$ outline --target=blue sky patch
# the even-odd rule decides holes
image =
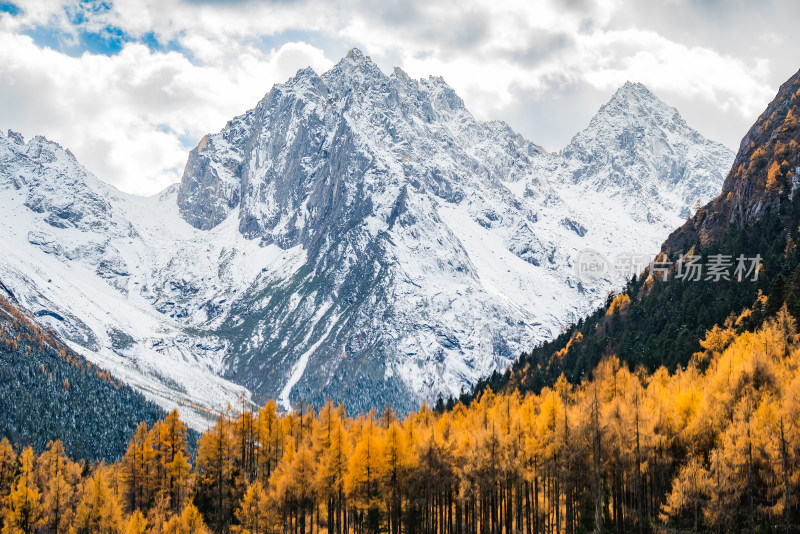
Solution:
[[[117,28],[107,28],[100,32],[89,32],[76,28],[74,34],[51,27],[39,26],[22,32],[32,38],[37,45],[50,48],[74,57],[78,57],[87,51],[94,54],[113,55],[117,54],[128,40],[123,32]]]
[[[105,0],[84,0],[76,4],[64,6],[63,11],[69,24],[66,29],[53,24],[37,26],[21,31],[31,37],[37,45],[50,48],[73,57],[79,57],[85,52],[110,56],[118,54],[128,42],[136,42],[144,44],[152,51],[183,51],[177,42],[173,40],[166,43],[160,42],[152,31],[139,36],[134,36],[115,26],[106,24],[107,16],[113,9],[112,3]],[[23,11],[14,3],[0,1],[0,12],[4,11],[16,15]]]
[[[146,45],[150,50],[163,52],[174,51],[185,52],[175,40],[163,43],[158,40],[154,33],[150,32],[138,37],[131,36],[119,28],[110,26],[98,31],[88,31],[76,25],[73,32],[68,32],[49,26],[38,26],[22,32],[32,38],[37,45],[50,48],[73,57],[79,57],[85,52],[110,56],[117,55],[128,42],[136,42]]]
[[[7,13],[12,16],[16,16],[22,12],[22,11],[18,6],[13,3],[9,2],[0,2],[0,13]]]

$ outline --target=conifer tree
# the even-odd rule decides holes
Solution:
[[[79,475],[77,466],[66,457],[64,448],[61,442],[58,440],[49,444],[47,449],[41,456],[39,460],[43,491],[43,523],[52,534],[59,534],[68,532],[72,519],[73,509],[74,486]]]
[[[403,492],[411,465],[411,459],[410,455],[411,445],[407,440],[402,428],[397,421],[392,421],[388,427],[383,444],[383,463],[384,469],[381,475],[382,488],[388,505],[389,529],[392,534],[399,534],[402,515],[402,502]]]
[[[123,522],[121,505],[115,491],[110,488],[108,467],[100,466],[85,486],[81,499],[76,511],[74,527],[77,534],[101,533],[106,534],[118,534],[123,532]]]
[[[199,488],[198,503],[207,512],[215,531],[220,532],[231,522],[236,505],[234,494],[233,457],[234,442],[229,413],[225,413],[218,418],[217,423],[202,435],[199,441],[197,464]]]
[[[259,476],[262,485],[266,486],[270,477],[283,453],[282,447],[283,439],[280,421],[277,412],[277,406],[273,400],[269,400],[258,412],[257,429],[257,437],[258,441],[261,445],[256,452]]]
[[[140,510],[135,510],[130,516],[126,527],[125,534],[148,534],[147,522],[145,517]]]
[[[149,469],[155,456],[152,446],[152,442],[148,438],[147,424],[143,421],[138,427],[121,462],[121,470],[120,474],[123,485],[123,497],[125,505],[128,511],[141,510],[146,512],[149,508],[150,502],[152,496],[149,491],[151,484]]]
[[[680,469],[678,476],[674,479],[672,489],[668,496],[661,515],[662,521],[668,522],[670,518],[677,518],[685,511],[689,512],[691,519],[692,529],[695,533],[699,531],[701,517],[700,512],[703,506],[704,499],[709,490],[709,475],[698,456],[693,456]]]
[[[158,430],[158,438],[157,457],[160,463],[159,472],[164,474],[164,483],[161,488],[169,497],[172,509],[176,513],[182,509],[182,498],[187,484],[190,467],[186,461],[188,446],[187,439],[188,427],[180,418],[177,410],[173,410],[161,423],[156,426]]]
[[[15,484],[11,492],[6,498],[6,505],[4,511],[4,525],[1,534],[33,534],[40,525],[42,515],[41,496],[35,482],[35,456],[32,447],[26,447],[19,456],[19,474],[16,478]]]
[[[266,494],[259,481],[255,481],[249,485],[247,490],[236,513],[236,517],[240,524],[237,530],[243,534],[266,534],[269,529],[270,516],[268,512],[269,508],[269,503]]]
[[[6,496],[10,493],[14,479],[14,475],[16,470],[16,456],[10,442],[7,438],[3,438],[0,442],[0,503],[2,503]]]
[[[381,506],[379,495],[379,481],[385,469],[385,460],[378,431],[371,416],[361,422],[357,440],[348,464],[348,469],[344,479],[345,490],[352,503],[358,507],[360,513],[363,517],[363,523],[368,533],[377,532],[380,520]]]
[[[350,449],[350,442],[347,430],[342,422],[343,412],[341,408],[335,408],[330,400],[322,408],[314,430],[314,451],[316,459],[315,487],[318,495],[325,505],[329,533],[341,534],[343,525],[343,519],[342,515],[345,508],[344,479],[349,459]]]
[[[180,515],[173,515],[163,526],[161,530],[161,534],[210,534],[210,532],[205,524],[199,511],[193,503],[188,503],[183,509]]]

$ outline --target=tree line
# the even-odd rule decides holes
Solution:
[[[15,443],[32,445],[37,453],[42,452],[50,441],[56,437],[60,439],[68,455],[89,460],[118,460],[124,453],[131,436],[141,420],[152,424],[166,413],[138,392],[112,377],[109,372],[93,364],[61,342],[53,332],[41,327],[31,315],[24,312],[16,304],[0,295],[0,437],[6,437]]]
[[[38,457],[30,447],[17,452],[6,439],[0,443],[0,488],[2,533],[171,533],[234,532],[256,534],[512,534],[603,532],[702,531],[791,532],[800,524],[798,493],[800,486],[800,343],[794,319],[785,307],[754,333],[736,330],[752,309],[708,331],[691,363],[675,372],[632,370],[614,357],[604,359],[589,378],[574,386],[563,377],[537,394],[486,392],[468,406],[460,403],[441,413],[425,407],[400,419],[390,410],[350,417],[331,402],[315,411],[302,404],[291,413],[280,413],[273,401],[258,409],[227,410],[200,438],[195,456],[188,450],[188,430],[175,411],[151,426],[141,423],[119,463],[73,462],[56,440]]]

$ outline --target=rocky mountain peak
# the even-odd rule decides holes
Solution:
[[[579,134],[573,142],[581,142],[587,137],[601,133],[605,135],[614,134],[620,135],[626,132],[636,132],[635,137],[644,138],[644,132],[652,132],[663,137],[659,130],[664,129],[673,131],[682,130],[693,134],[694,130],[688,127],[675,109],[662,101],[643,84],[629,81],[619,88],[608,102],[604,104],[592,119],[587,129]]]
[[[601,214],[589,215],[576,206],[591,194],[627,213],[615,219],[620,226],[633,219],[652,229],[636,235],[657,235],[654,246],[662,240],[667,227],[675,227],[688,200],[674,195],[675,190],[710,199],[718,190],[728,155],[703,139],[664,125],[661,115],[677,114],[638,83],[624,85],[564,154],[547,154],[503,123],[476,121],[455,91],[439,75],[415,80],[398,68],[387,77],[368,56],[355,49],[320,77],[307,70],[271,91],[258,106],[192,151],[178,195],[179,212],[196,228],[212,229],[238,208],[239,232],[247,238],[288,251],[302,250],[307,263],[291,277],[253,285],[257,293],[237,300],[221,328],[234,333],[243,319],[265,333],[266,341],[255,346],[248,336],[231,338],[229,367],[259,398],[278,397],[287,407],[294,398],[320,399],[342,387],[351,387],[350,406],[359,409],[389,402],[399,406],[430,398],[431,392],[451,392],[509,361],[530,342],[551,335],[554,321],[542,315],[563,315],[578,286],[564,278],[572,248],[600,242],[614,242]],[[544,279],[553,280],[561,312],[545,312],[535,307]],[[489,258],[505,257],[502,277],[488,266]],[[266,379],[260,370],[270,365],[277,379]]]
[[[7,132],[7,138],[19,145],[24,145],[25,143],[24,137],[22,134],[9,129]],[[0,129],[0,137],[4,137],[2,132]]]
[[[290,85],[300,83],[307,80],[313,80],[318,78],[318,74],[316,72],[311,66],[299,69],[294,76],[287,81],[284,85]]]
[[[656,102],[660,102],[657,96],[644,84],[640,82],[633,82],[629,80],[624,83],[615,93],[611,100],[612,102],[620,100],[625,100],[629,101],[635,99]]]
[[[613,195],[621,195],[632,200],[631,210],[639,221],[657,222],[672,229],[692,213],[698,201],[715,194],[723,177],[719,170],[733,159],[733,154],[727,147],[705,138],[687,124],[676,110],[662,101],[643,84],[626,82],[591,120],[587,128],[576,135],[562,152],[564,179],[588,189]],[[664,213],[677,213],[680,217],[665,219]]]
[[[344,59],[349,59],[350,61],[355,62],[371,61],[369,57],[364,55],[362,51],[356,47],[350,49],[346,55]]]
[[[0,169],[15,169],[15,172],[1,173],[0,185],[11,185],[14,190],[25,197],[25,205],[33,211],[42,214],[49,225],[59,228],[107,228],[112,224],[109,203],[105,197],[112,197],[118,193],[114,188],[103,183],[84,169],[70,151],[43,136],[36,136],[26,142],[20,133],[9,131],[7,137],[0,135]]]
[[[409,82],[413,83],[414,81],[402,68],[395,66],[390,77],[395,78],[401,80],[405,82]]]
[[[372,60],[369,56],[364,55],[360,50],[354,48],[330,70],[321,76],[328,87],[334,92],[342,94],[352,91],[378,87],[388,84],[388,78]]]

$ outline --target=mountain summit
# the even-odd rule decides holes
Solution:
[[[493,381],[492,386],[496,391],[505,384],[535,391],[554,383],[562,373],[573,383],[584,379],[600,361],[611,353],[632,368],[642,366],[652,371],[662,366],[671,369],[711,369],[707,358],[720,354],[723,348],[744,331],[754,332],[779,315],[784,303],[789,314],[800,318],[800,252],[796,245],[800,240],[800,199],[796,194],[800,173],[800,71],[783,84],[777,94],[744,137],[720,195],[698,209],[692,217],[670,235],[661,248],[662,269],[671,262],[669,273],[652,273],[643,268],[620,294],[551,341],[535,348],[518,360],[512,372]],[[615,97],[625,90],[624,102],[639,102],[644,89],[627,85]],[[680,259],[685,254],[693,255],[700,270],[695,277]],[[744,350],[741,355],[764,354],[760,346],[753,351]],[[774,324],[787,324],[784,316]],[[712,271],[714,263],[723,268]],[[667,124],[682,124],[671,119]]]
[[[125,195],[97,181],[58,146],[0,135],[0,165],[9,170],[0,184],[0,238],[14,246],[15,254],[0,256],[0,279],[26,307],[88,355],[166,406],[221,406],[249,392],[257,402],[276,397],[288,409],[301,399],[318,404],[331,397],[353,412],[390,404],[400,411],[464,390],[494,370],[507,368],[524,350],[552,336],[602,301],[617,282],[605,279],[588,288],[575,277],[575,258],[587,247],[610,257],[621,250],[651,253],[696,202],[716,195],[733,155],[687,127],[678,114],[639,85],[625,85],[563,152],[548,154],[503,123],[476,121],[454,90],[438,77],[415,80],[398,68],[388,76],[356,49],[329,71],[319,75],[309,68],[271,89],[251,111],[233,119],[218,133],[206,135],[190,154],[181,184],[147,200]],[[85,183],[72,198],[61,184]]]
[[[628,82],[617,91],[609,102],[603,106],[591,121],[588,128],[577,134],[563,151],[564,159],[561,170],[566,180],[601,193],[623,196],[637,220],[666,223],[671,226],[676,226],[693,213],[698,204],[718,194],[720,181],[720,163],[732,159],[731,151],[719,143],[708,140],[686,124],[676,109],[664,103],[642,84]]]

